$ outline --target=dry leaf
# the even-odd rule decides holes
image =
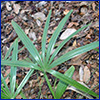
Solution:
[[[65,14],[63,15],[68,15],[66,14],[70,11],[66,9],[63,13]]]
[[[18,1],[11,1],[12,4],[16,3]]]
[[[6,6],[7,10],[10,11],[12,10],[11,4],[8,2],[7,1]]]
[[[70,28],[74,25],[76,26],[80,25],[76,22],[70,22],[67,27]]]
[[[42,21],[46,20],[45,19],[45,17],[44,13],[40,12],[38,12],[33,15],[31,16],[35,18],[33,19],[38,19]]]
[[[38,20],[36,20],[37,25],[40,26],[41,26],[41,22]]]
[[[33,94],[31,97],[31,99],[36,99],[36,94]]]
[[[95,71],[97,72],[95,72],[97,77],[99,77],[99,72]]]
[[[47,2],[43,1],[39,2],[37,5],[36,3],[36,7],[40,7],[45,5]]]
[[[3,46],[3,51],[5,55],[9,49],[7,46]]]
[[[61,40],[65,40],[67,38],[77,30],[75,29],[69,28],[65,30],[60,37]]]
[[[75,71],[72,77],[72,79],[77,80],[75,81],[79,81],[79,75],[78,71]]]
[[[97,15],[99,16],[99,11],[98,9]]]
[[[76,39],[73,43],[74,48],[76,45]]]
[[[17,99],[22,99],[21,95],[17,95],[16,98]]]
[[[88,4],[88,2],[86,1],[82,1],[80,4],[80,6],[87,6]]]
[[[27,33],[28,35],[30,28],[27,29],[26,27],[25,31],[26,35]]]
[[[85,65],[84,72],[83,80],[86,84],[87,82],[90,78],[90,71],[88,67],[86,66]]]
[[[35,41],[36,40],[36,36],[34,32],[30,32],[32,33],[29,33],[29,38]]]
[[[92,5],[93,10],[95,11],[96,4],[93,2]]]
[[[84,70],[84,66],[82,64],[79,69],[79,71],[80,81],[83,81]]]
[[[76,57],[72,58],[70,63],[68,64],[71,65],[82,65],[82,60],[81,60],[84,56],[84,54],[87,54],[85,53],[83,54],[82,54]]]
[[[18,14],[20,9],[21,9],[20,5],[19,4],[15,4],[13,5],[14,11],[17,15]]]
[[[91,39],[91,34],[87,34],[86,39]]]
[[[82,63],[82,62],[79,58],[77,61],[73,61],[71,60],[70,64],[67,65],[81,65]]]

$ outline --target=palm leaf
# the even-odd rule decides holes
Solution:
[[[54,58],[61,49],[66,43],[67,42],[75,35],[82,30],[89,26],[91,24],[87,24],[89,25],[84,26],[76,31],[63,41],[57,48],[54,52],[50,59],[49,64],[51,63]]]
[[[14,46],[14,43],[13,43],[7,52],[4,58],[5,61],[9,56]]]
[[[51,14],[51,10],[50,10],[47,18],[44,30],[42,40],[42,56],[44,62],[45,52],[46,40],[48,30],[50,19]]]
[[[96,97],[99,97],[99,95],[97,95],[97,94],[86,87],[82,85],[76,81],[71,78],[69,78],[69,77],[58,72],[54,70],[48,70],[47,72],[58,78],[65,83],[75,87],[76,88],[84,92]]]
[[[13,21],[12,20],[12,25],[16,32],[19,37],[27,49],[37,62],[41,67],[42,65],[41,56],[39,54],[37,50],[31,41],[20,27],[18,24]]]
[[[64,25],[73,11],[74,10],[70,10],[67,15],[63,18],[56,29],[51,38],[49,43],[46,55],[46,62],[48,62],[49,58],[54,46],[58,36],[59,36],[60,33]]]
[[[13,62],[5,60],[2,60],[1,63],[3,65],[8,65],[13,67],[13,66],[17,67],[21,67],[34,68],[34,69],[42,71],[42,69],[41,68],[37,66],[37,64],[30,63],[25,61],[13,61]]]
[[[13,97],[14,98],[17,96],[22,89],[24,85],[25,85],[27,81],[30,77],[34,71],[34,69],[30,69],[30,70],[22,81],[18,87]]]
[[[23,94],[22,90],[21,90],[20,94],[23,99],[27,99],[25,95]],[[16,88],[18,88],[18,84],[16,82]]]
[[[15,89],[16,77],[16,71],[17,69],[14,65],[12,68],[11,66],[10,77],[10,86],[12,97],[14,94]],[[18,40],[17,38],[14,42],[14,46],[12,56],[12,61],[17,61],[18,47]]]
[[[10,98],[10,95],[9,94],[3,86],[1,84],[1,90],[3,91],[0,91]]]
[[[9,95],[10,93],[9,88],[8,87],[2,74],[1,72],[1,81],[4,86],[5,87],[7,92],[8,92]]]
[[[56,91],[56,99],[60,99],[63,94],[65,91],[68,85],[69,84],[66,84],[62,81],[60,81],[57,86]],[[71,66],[65,73],[64,75],[70,78],[72,77],[75,69],[74,66]]]
[[[49,67],[49,69],[50,69],[66,61],[79,55],[93,49],[99,46],[99,41],[97,41],[92,43],[91,43],[84,46],[78,48],[74,50],[70,51],[64,55],[60,57],[52,63]]]
[[[1,99],[11,99],[11,98],[2,92],[1,93]]]
[[[54,98],[55,100],[56,98],[54,92],[50,83],[48,78],[46,74],[44,74],[44,76],[48,85],[51,92]]]

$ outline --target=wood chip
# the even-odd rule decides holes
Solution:
[[[86,66],[85,65],[84,72],[83,80],[86,84],[90,78],[90,71],[88,67]]]
[[[19,4],[13,4],[14,12],[17,14],[19,14],[19,12],[21,8]]]
[[[10,11],[12,10],[11,4],[8,2],[7,1],[6,6],[7,10]]]
[[[79,69],[79,71],[80,81],[83,81],[84,70],[84,66],[82,64]]]
[[[44,13],[40,12],[38,12],[33,15],[31,16],[35,18],[33,19],[38,19],[42,21],[46,20],[45,19],[45,17]]]
[[[92,5],[93,10],[95,11],[96,4],[93,2]]]
[[[77,43],[76,44],[76,39],[73,43],[74,48],[75,47]]]
[[[70,11],[66,9],[63,13],[65,14],[63,15],[68,15],[66,14]]]

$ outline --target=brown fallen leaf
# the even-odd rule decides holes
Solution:
[[[84,73],[84,66],[82,64],[79,69],[79,73],[80,81],[84,82],[83,81],[83,77]]]
[[[79,59],[75,61],[71,60],[71,62],[67,65],[81,65],[82,63],[83,62]]]
[[[82,54],[76,57],[72,58],[70,63],[68,64],[71,65],[82,65],[82,60],[81,60],[84,56],[86,53]]]
[[[3,51],[5,55],[9,49],[7,46],[3,46]]]
[[[73,46],[75,47],[77,43],[76,40],[73,42]]]
[[[95,11],[96,4],[93,2],[92,5],[92,9]]]
[[[47,42],[49,43],[51,38],[48,38]]]
[[[91,39],[91,34],[87,34],[86,39]]]
[[[90,78],[90,71],[88,67],[86,66],[85,65],[84,72],[83,80],[86,84]]]
[[[75,81],[79,81],[79,75],[78,71],[75,71],[72,77],[72,79],[77,80]]]
[[[70,28],[74,25],[76,26],[80,25],[76,22],[70,22],[67,27]]]
[[[91,87],[91,89],[95,87],[99,82],[100,81],[96,78],[95,78]]]
[[[10,11],[12,10],[11,4],[8,2],[7,1],[6,6],[7,10]]]
[[[62,50],[61,54],[60,52],[59,55],[60,56],[76,48],[72,46],[66,49],[67,50]]]
[[[73,28],[69,28],[67,29],[61,34],[60,39],[61,40],[65,40],[67,38],[77,30]]]
[[[98,9],[97,16],[99,16],[99,11]]]
[[[97,71],[95,72],[97,77],[99,77],[99,72]]]
[[[21,95],[17,95],[16,98],[17,99],[22,99]]]
[[[21,9],[21,6],[18,4],[13,4],[14,11],[17,15],[18,14],[20,9]]]
[[[90,70],[91,67],[91,64],[89,63],[88,62],[87,66]]]
[[[66,9],[63,13],[64,15],[68,15],[66,14],[70,11]]]

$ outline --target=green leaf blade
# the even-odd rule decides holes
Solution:
[[[14,66],[17,67],[21,67],[34,68],[34,69],[42,71],[42,69],[41,68],[37,66],[37,64],[30,63],[25,61],[13,61],[13,62],[5,60],[2,60],[1,63],[1,65],[8,65],[12,67]]]
[[[2,92],[1,93],[1,99],[11,99],[11,98]]]
[[[98,95],[94,92],[89,89],[83,85],[72,79],[54,70],[48,70],[47,72],[58,78],[65,83],[75,87],[76,88],[82,91],[91,95],[95,97],[99,97],[99,95]]]
[[[63,41],[57,48],[54,52],[50,59],[49,64],[51,63],[54,58],[58,53],[61,49],[66,43],[67,42],[75,35],[82,30],[89,26],[91,23],[89,24],[84,26],[76,31]]]
[[[49,43],[46,55],[46,61],[48,62],[50,55],[53,49],[58,36],[59,36],[60,33],[64,25],[73,11],[74,10],[70,10],[67,15],[63,18],[56,29],[51,38]]]
[[[17,67],[13,66],[12,68],[11,66],[10,77],[10,86],[12,97],[14,94],[15,89],[16,77],[16,73]],[[12,61],[17,61],[18,49],[18,38],[17,38],[14,43],[14,46],[12,56]]]
[[[14,46],[14,43],[13,43],[7,52],[4,58],[5,61],[9,56]]]
[[[25,95],[23,94],[22,90],[21,90],[20,94],[23,99],[27,99]],[[18,88],[18,84],[16,82],[16,88]]]
[[[13,21],[12,22],[11,21],[12,25],[16,32],[19,37],[27,49],[37,62],[41,67],[42,65],[41,56],[39,54],[37,50],[31,41],[20,27],[18,24]]]
[[[44,62],[45,54],[45,50],[46,42],[46,38],[48,30],[50,20],[52,9],[51,11],[50,9],[49,14],[46,21],[45,27],[43,32],[42,43],[42,56]]]
[[[24,85],[25,85],[27,81],[30,77],[34,71],[34,69],[30,69],[30,70],[22,81],[18,87],[13,97],[14,98],[17,96],[22,89]]]
[[[50,83],[48,78],[46,74],[44,74],[44,76],[45,78],[49,88],[54,98],[55,100],[56,98],[54,92]]]
[[[91,43],[84,46],[78,48],[74,50],[70,51],[64,55],[60,57],[51,64],[48,68],[49,69],[50,69],[66,61],[79,55],[93,49],[99,46],[99,41],[97,41],[92,43]]]
[[[7,92],[6,88],[4,88],[1,84],[1,91],[2,89],[1,93],[3,90],[3,92],[6,96],[10,97],[9,93]]]
[[[5,87],[7,92],[10,94],[9,88],[8,87],[2,74],[1,72],[1,81],[2,83]]]
[[[68,84],[63,83],[65,82],[60,81],[57,86],[56,91],[56,99],[60,99],[63,94],[65,91],[68,85]],[[75,69],[74,66],[71,66],[65,73],[64,75],[70,78],[72,77]]]

